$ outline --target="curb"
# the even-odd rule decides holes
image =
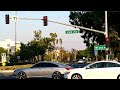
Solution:
[[[14,72],[14,70],[0,70],[0,72],[6,73],[10,72]]]

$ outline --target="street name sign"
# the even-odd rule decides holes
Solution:
[[[106,46],[104,45],[96,45],[95,47],[94,45],[94,50],[106,50]]]
[[[68,30],[64,32],[67,34],[69,34],[80,33],[80,30]]]

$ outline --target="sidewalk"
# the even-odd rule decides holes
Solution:
[[[11,73],[15,71],[13,70],[0,70],[0,72],[7,73],[11,72]]]

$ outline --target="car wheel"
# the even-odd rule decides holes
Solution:
[[[120,75],[118,75],[117,79],[120,79]]]
[[[61,79],[62,76],[60,72],[58,71],[57,71],[53,73],[52,78],[55,79]]]
[[[26,79],[27,77],[25,72],[19,72],[18,75],[18,79]]]
[[[82,76],[81,75],[76,73],[77,74],[73,74],[71,78],[72,79],[82,79]]]

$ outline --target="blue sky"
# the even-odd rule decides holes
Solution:
[[[84,50],[86,47],[84,43],[83,42],[83,38],[82,40],[81,35],[80,33],[74,34],[65,34],[65,31],[68,30],[76,30],[75,28],[68,26],[61,25],[54,23],[48,22],[48,26],[43,26],[43,21],[41,20],[20,20],[20,18],[17,22],[17,34],[16,32],[17,37],[17,41],[24,42],[22,43],[27,43],[29,41],[33,40],[34,36],[33,30],[41,30],[42,32],[42,36],[45,37],[49,37],[49,33],[54,32],[52,33],[57,33],[58,37],[58,38],[62,38],[63,42],[62,46],[67,50],[71,50],[73,48],[79,50]],[[70,11],[17,11],[17,17],[22,18],[26,17],[27,18],[38,18],[42,19],[44,15],[45,16],[48,16],[48,20],[51,20],[60,22],[68,24],[70,24],[69,21],[69,17]],[[10,17],[15,16],[16,11],[0,11],[0,41],[2,41],[6,39],[10,39],[15,40],[15,23],[10,18],[10,24],[5,24],[5,14],[9,14]]]

